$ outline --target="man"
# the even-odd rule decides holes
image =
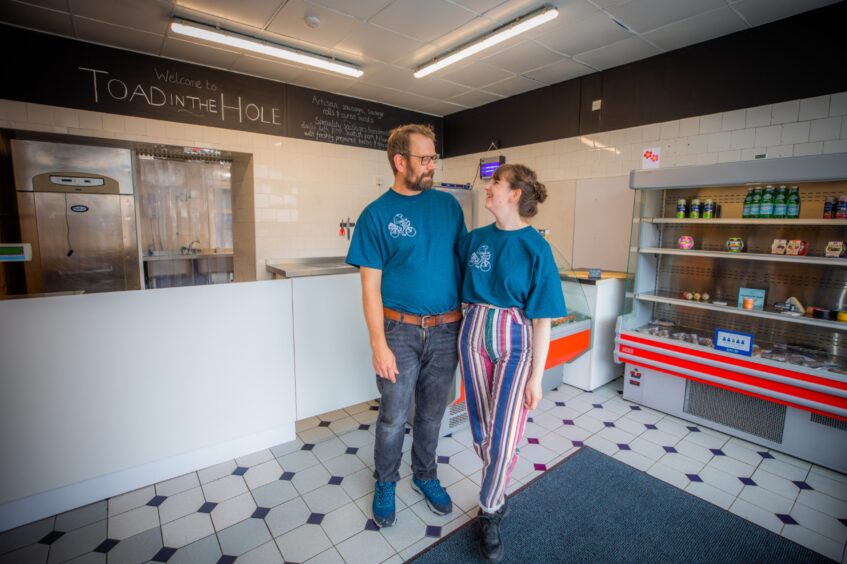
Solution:
[[[450,195],[431,190],[436,160],[434,132],[427,126],[412,124],[395,128],[389,135],[387,153],[394,175],[394,186],[369,205],[360,216],[347,258],[347,263],[360,268],[363,293],[363,304],[381,400],[376,426],[373,516],[377,526],[388,527],[395,523],[395,489],[398,479],[406,424],[413,397],[415,401],[412,456],[412,488],[424,496],[429,509],[441,516],[453,512],[451,499],[438,480],[435,454],[440,427],[457,365],[457,338],[461,320],[460,297],[460,272],[455,250],[457,239],[466,232],[462,211],[457,201]]]

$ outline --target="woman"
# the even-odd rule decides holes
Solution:
[[[495,222],[465,235],[458,245],[465,272],[461,299],[469,305],[461,329],[459,340],[460,365],[467,398],[466,402],[476,452],[483,460],[479,518],[481,529],[480,548],[483,556],[492,561],[501,560],[503,553],[499,528],[506,511],[505,493],[511,473],[518,459],[516,449],[523,433],[528,411],[536,407],[542,396],[541,382],[549,346],[551,319],[567,315],[559,275],[549,244],[526,220],[537,214],[537,206],[547,198],[546,189],[537,179],[536,174],[526,166],[506,164],[499,167],[485,187],[485,207],[495,216]]]

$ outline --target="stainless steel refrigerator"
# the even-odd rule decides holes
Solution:
[[[131,154],[128,149],[38,141],[12,140],[12,155],[18,206],[23,241],[32,244],[32,261],[26,264],[27,294],[98,292],[140,289],[139,253],[137,241]]]

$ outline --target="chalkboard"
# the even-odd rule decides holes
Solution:
[[[278,82],[142,54],[134,53],[21,29],[0,24],[0,49],[8,55],[4,60],[3,79],[0,83],[0,98],[35,103],[283,136],[383,150],[389,129],[405,123],[430,123],[441,139],[444,119],[380,104],[303,88]]]
[[[289,85],[286,109],[287,136],[297,138],[334,143],[381,150],[385,149],[390,130],[398,125],[410,123],[417,123],[430,125],[436,133],[438,143],[436,150],[440,152],[443,123],[443,118],[423,114],[362,100]]]

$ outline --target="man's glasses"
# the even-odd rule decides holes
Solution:
[[[439,160],[440,156],[439,154],[421,156],[408,153],[402,153],[408,157],[414,157],[420,159],[420,163],[422,166],[426,166]]]

